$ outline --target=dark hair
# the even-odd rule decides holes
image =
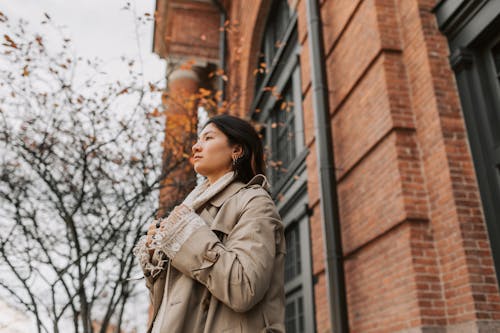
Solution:
[[[264,158],[262,142],[253,126],[249,122],[234,116],[223,114],[210,118],[205,125],[205,127],[209,124],[213,124],[228,137],[229,144],[233,145],[236,144],[242,145],[243,153],[238,159],[234,167],[237,179],[245,183],[252,179],[256,174],[264,174]]]

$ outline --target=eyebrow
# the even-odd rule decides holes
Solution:
[[[212,134],[216,132],[212,130],[208,130],[210,131],[207,131],[202,134],[198,137],[198,139],[205,136],[209,134]]]

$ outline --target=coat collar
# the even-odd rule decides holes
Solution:
[[[259,174],[254,177],[247,183],[235,181],[230,184],[222,191],[208,202],[212,207],[216,207],[218,211],[226,201],[232,197],[239,191],[244,188],[251,187],[261,187],[269,191],[269,183],[264,175]],[[223,218],[216,218],[213,214],[208,212],[209,207],[205,207],[199,215],[210,225],[212,230],[214,230],[229,234],[237,221],[232,218],[227,218],[227,215]],[[237,216],[240,212],[232,212]]]
[[[265,176],[261,174],[257,174],[246,184],[242,182],[235,181],[230,184],[222,191],[217,195],[212,198],[209,202],[212,206],[219,208],[232,196],[242,189],[242,188],[249,187],[253,185],[257,185],[269,191],[269,184]]]

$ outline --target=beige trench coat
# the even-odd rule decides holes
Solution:
[[[262,186],[266,183],[265,176],[257,175],[247,184],[236,182],[231,183],[197,212],[210,227],[202,227],[194,232],[171,261],[168,268],[154,280],[150,277],[146,277],[153,307],[153,315],[149,324],[148,333],[152,330],[153,322],[157,318],[161,303],[165,292],[168,304],[161,329],[161,333],[230,332],[254,333],[259,332],[285,332],[284,323],[284,267],[285,245],[283,226],[272,199]]]

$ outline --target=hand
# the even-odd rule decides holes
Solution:
[[[147,233],[146,244],[148,247],[151,245],[153,238],[156,233],[157,229],[158,229],[156,225],[158,224],[156,220],[149,226]]]
[[[149,227],[147,233],[146,246],[150,246],[153,240],[153,238],[158,231],[162,229],[163,225],[166,223],[175,223],[177,218],[185,214],[190,212],[191,210],[187,205],[182,204],[175,207],[167,219],[163,219],[155,220]]]
[[[152,259],[155,250],[150,248],[149,248],[153,240],[153,238],[155,235],[161,224],[160,220],[155,220],[149,227],[147,232],[146,245],[149,249],[149,254]]]

